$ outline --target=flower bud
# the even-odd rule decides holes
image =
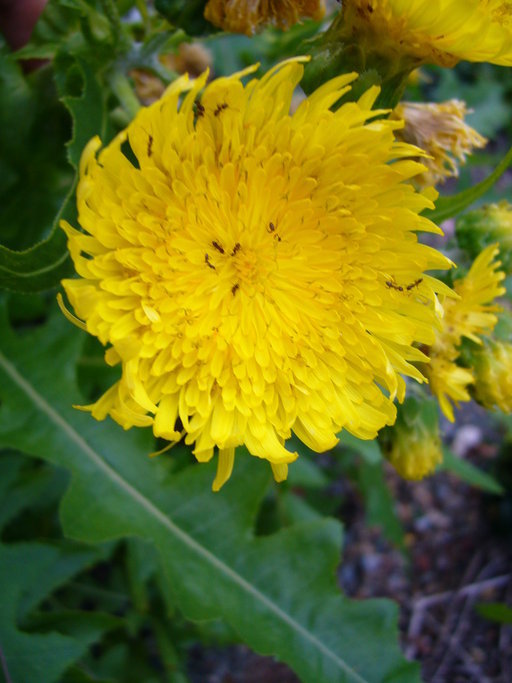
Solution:
[[[498,408],[507,413],[512,413],[512,343],[502,342],[489,342],[474,356],[475,386],[474,392],[476,400],[485,407],[492,410]]]
[[[500,250],[500,256],[504,269],[508,273],[512,272],[512,205],[506,201],[502,201],[497,204],[492,204],[464,214],[457,220],[456,233],[459,246],[465,250],[474,258],[490,244],[499,242]]]
[[[401,477],[410,480],[419,480],[434,472],[436,466],[442,462],[442,451],[438,428],[437,413],[435,402],[426,400],[407,399],[403,406],[399,410],[398,418],[393,428],[388,431],[389,446],[385,455]]]

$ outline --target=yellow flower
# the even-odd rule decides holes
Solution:
[[[362,49],[376,49],[391,57],[407,54],[416,64],[431,63],[452,67],[460,60],[487,62],[508,66],[512,65],[512,2],[501,0],[344,0],[343,4],[348,33],[356,34]]]
[[[512,343],[493,342],[475,356],[475,397],[477,401],[487,408],[492,409],[496,407],[507,413],[512,413]]]
[[[269,460],[278,481],[286,477],[288,464],[298,457],[283,446],[293,432],[312,449],[323,452],[337,444],[336,433],[345,428],[360,438],[373,438],[381,427],[395,420],[394,398],[404,399],[404,375],[424,380],[414,363],[426,358],[413,344],[433,344],[438,291],[449,295],[450,289],[423,271],[446,268],[450,262],[436,250],[417,242],[417,230],[440,231],[419,213],[432,202],[406,182],[418,172],[418,164],[407,159],[418,151],[393,139],[398,123],[381,118],[372,107],[379,90],[375,88],[333,112],[329,109],[348,89],[356,74],[338,76],[305,99],[291,117],[289,109],[293,92],[303,73],[301,58],[287,61],[243,86],[241,79],[257,67],[206,84],[206,74],[190,84],[185,76],[173,83],[161,100],[141,111],[127,129],[102,150],[99,138],[92,139],[83,153],[77,197],[81,232],[62,222],[79,278],[62,282],[70,302],[89,333],[108,346],[106,362],[122,364],[122,379],[89,409],[98,420],[109,415],[124,427],[152,426],[155,435],[174,442],[184,433],[198,460],[207,461],[219,450],[219,470],[213,487],[217,490],[230,475],[236,446],[245,445],[251,454]]]
[[[436,396],[445,415],[450,421],[454,420],[453,409],[449,399],[457,402],[470,400],[468,388],[474,381],[474,375],[470,369],[459,367],[456,362],[459,355],[459,347],[463,337],[469,339],[477,344],[482,344],[481,335],[492,332],[497,320],[495,313],[500,308],[492,303],[495,299],[505,293],[505,288],[500,285],[506,274],[499,270],[500,261],[495,260],[499,251],[497,245],[489,245],[475,260],[466,276],[455,281],[454,288],[460,299],[448,299],[444,304],[445,311],[442,328],[428,354],[431,360],[425,371],[430,383],[431,392]]]
[[[458,349],[454,346],[441,353],[433,352],[430,363],[425,373],[429,379],[431,393],[438,399],[441,410],[450,421],[454,421],[453,407],[450,401],[454,401],[457,405],[461,402],[466,402],[472,400],[468,389],[474,382],[474,376],[472,370],[461,367],[455,362],[459,354]]]
[[[465,103],[456,99],[441,103],[415,103],[403,102],[394,109],[392,117],[404,120],[404,128],[397,132],[397,137],[422,149],[429,155],[423,162],[428,169],[415,178],[415,182],[424,187],[444,182],[447,178],[459,175],[458,167],[464,163],[467,155],[472,153],[473,149],[485,146],[487,140],[464,121],[467,111]]]
[[[426,476],[433,473],[437,465],[443,461],[441,443],[438,433],[433,433],[426,430],[413,427],[409,430],[397,429],[390,452],[386,456],[401,477],[410,480],[421,480]]]
[[[241,33],[251,35],[268,23],[277,25],[280,29],[287,29],[298,22],[301,17],[308,17],[318,20],[324,16],[325,10],[324,0],[209,0],[205,8],[204,15],[206,19],[216,26],[230,32]]]

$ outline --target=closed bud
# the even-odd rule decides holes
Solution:
[[[408,398],[400,408],[395,426],[388,429],[384,437],[384,448],[385,456],[395,469],[404,479],[413,480],[419,480],[434,472],[436,466],[441,463],[443,458],[438,426],[438,416],[435,401],[425,400],[420,401],[414,398]]]
[[[492,204],[467,213],[460,217],[457,221],[456,234],[459,245],[468,252],[471,257],[476,257],[484,248],[493,243],[499,243],[500,255],[504,270],[508,273],[512,273],[512,205],[506,201],[502,201],[497,204]]]
[[[475,385],[474,392],[476,400],[485,407],[492,410],[498,408],[507,413],[512,413],[512,343],[491,341],[474,356]]]

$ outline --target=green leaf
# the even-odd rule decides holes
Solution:
[[[90,639],[82,640],[57,633],[28,633],[19,629],[19,621],[45,597],[74,574],[88,566],[99,556],[94,549],[82,550],[68,547],[58,548],[47,545],[32,543],[10,545],[0,545],[0,632],[0,643],[3,653],[5,669],[13,682],[43,681],[50,683],[59,681],[62,673],[86,652]]]
[[[451,218],[470,206],[487,192],[498,180],[512,163],[512,147],[507,153],[494,170],[487,178],[473,186],[453,196],[440,197],[436,202],[436,209],[425,211],[424,215],[432,221],[438,224],[449,218]]]
[[[451,451],[447,448],[443,448],[443,462],[438,469],[451,472],[464,481],[471,485],[493,494],[500,495],[504,494],[504,489],[494,477],[476,467],[469,462],[458,457]]]
[[[84,644],[89,646],[101,639],[105,632],[119,628],[124,625],[124,619],[100,611],[90,612],[79,610],[56,610],[49,612],[39,612],[30,618],[30,628],[40,631],[56,631],[72,637]]]
[[[339,448],[347,448],[359,454],[364,460],[370,464],[375,464],[382,461],[382,456],[378,442],[375,440],[365,440],[359,439],[346,431],[343,431],[338,435],[339,439],[339,444],[334,448],[335,453]]]
[[[55,67],[55,76],[61,100],[67,108],[72,117],[73,129],[72,139],[67,143],[69,161],[77,170],[83,149],[89,140],[95,135],[99,135],[103,142],[108,142],[112,134],[110,129],[105,89],[99,74],[92,69],[84,60],[74,59],[63,53],[59,53],[56,58]]]
[[[412,683],[419,681],[417,666],[402,659],[397,643],[397,606],[385,600],[353,601],[343,598],[334,580],[341,553],[341,529],[335,520],[313,520],[264,537],[255,537],[252,531],[256,513],[269,481],[269,468],[243,451],[239,452],[234,475],[218,495],[210,490],[215,464],[196,464],[174,475],[168,464],[174,453],[153,460],[147,457],[152,447],[152,436],[142,429],[125,433],[111,421],[95,422],[90,416],[72,409],[71,404],[80,401],[74,379],[74,367],[83,336],[58,317],[45,327],[21,339],[13,334],[4,318],[0,340],[0,442],[66,467],[72,471],[72,482],[60,508],[63,527],[67,536],[92,543],[123,536],[139,536],[155,543],[177,604],[188,619],[201,620],[223,617],[255,651],[279,657],[293,668],[304,683],[359,683],[403,680]],[[44,680],[35,676],[20,680]],[[40,362],[46,355],[52,362]]]
[[[155,0],[155,9],[171,23],[183,29],[190,35],[198,35],[215,32],[216,28],[203,17],[204,9],[207,3],[206,0]]]
[[[480,603],[475,606],[475,608],[479,615],[491,621],[503,624],[512,624],[512,608],[500,602],[491,602],[487,603]]]
[[[49,70],[41,70],[29,81],[23,75],[19,66],[10,55],[0,55],[0,145],[2,149],[2,174],[4,181],[0,183],[0,204],[2,208],[0,259],[0,287],[15,289],[25,292],[46,288],[55,282],[47,274],[55,270],[60,277],[67,271],[64,235],[54,233],[51,228],[55,216],[72,181],[72,174],[66,162],[63,146],[66,136],[65,111],[57,100],[54,85],[49,81]],[[49,233],[51,233],[35,246],[29,246]]]
[[[23,251],[14,251],[0,245],[0,288],[9,289],[27,293],[40,291],[51,288],[58,284],[62,278],[68,276],[71,271],[71,263],[67,249],[67,243],[65,235],[57,226],[61,218],[70,218],[75,215],[74,204],[74,185],[73,185],[55,221],[49,237],[31,248]]]
[[[382,463],[372,463],[362,460],[357,469],[359,486],[365,499],[365,509],[367,521],[370,526],[377,526],[381,528],[384,535],[390,542],[401,548],[405,547],[404,537],[405,532],[395,510],[395,502],[387,484],[385,480]]]
[[[2,473],[0,480],[0,499],[2,503],[0,510],[0,531],[23,510],[29,507],[35,507],[43,501],[48,500],[49,489],[53,482],[55,473],[54,469],[49,466],[33,468],[33,462],[27,463],[25,457],[18,453],[4,453],[0,458],[0,466]]]
[[[16,251],[0,246],[0,287],[27,293],[39,291],[56,286],[62,278],[68,276],[72,270],[65,233],[58,227],[61,219],[72,221],[76,219],[75,192],[76,175],[75,180],[53,222],[53,226],[48,237],[31,248],[21,251]],[[56,78],[62,101],[70,112],[73,123],[73,135],[68,144],[68,159],[77,172],[82,149],[92,136],[98,133],[105,142],[110,137],[110,131],[104,90],[97,76],[87,64],[62,56],[55,59]],[[79,95],[70,94],[78,89]]]

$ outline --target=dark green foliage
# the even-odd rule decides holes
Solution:
[[[211,619],[221,615],[253,649],[266,654],[274,654],[291,665],[305,682],[381,681],[407,669],[408,681],[417,681],[415,667],[402,661],[395,643],[396,609],[386,601],[350,602],[335,589],[334,577],[341,550],[340,526],[332,520],[315,519],[258,539],[250,533],[257,509],[268,485],[269,471],[240,452],[235,473],[220,497],[209,490],[213,476],[212,466],[193,466],[174,476],[165,457],[153,462],[147,456],[151,449],[150,435],[143,430],[125,435],[114,423],[97,424],[87,416],[71,409],[70,401],[81,402],[74,383],[74,365],[81,343],[81,334],[70,331],[67,322],[57,318],[26,340],[15,337],[4,319],[0,356],[1,385],[0,437],[3,443],[72,470],[72,482],[60,510],[66,536],[93,544],[124,536],[140,536],[157,545],[175,602],[189,619]],[[55,386],[53,366],[40,364],[32,352],[34,342],[59,368],[59,384]]]

